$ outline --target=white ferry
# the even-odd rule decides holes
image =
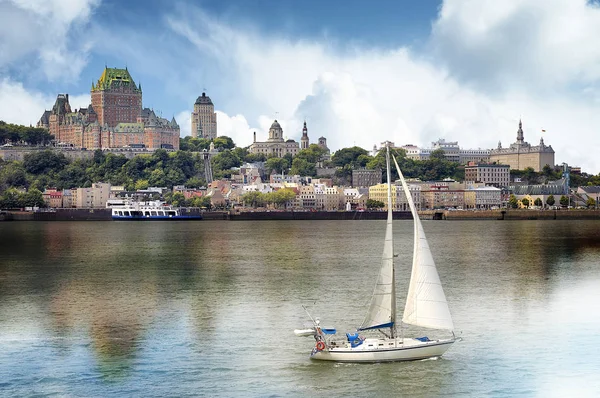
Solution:
[[[159,201],[143,202],[133,202],[115,200],[107,202],[107,207],[112,209],[112,220],[202,220],[201,214],[186,215],[182,215],[179,209],[168,206]]]

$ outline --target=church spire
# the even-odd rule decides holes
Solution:
[[[307,128],[306,121],[304,121],[301,140],[301,149],[307,149],[309,146],[309,140],[307,132]]]
[[[522,122],[520,118],[519,122],[519,126],[517,134],[517,143],[522,144],[524,143],[524,134],[522,128]]]

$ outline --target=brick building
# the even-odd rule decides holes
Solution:
[[[100,149],[128,147],[134,145],[152,150],[160,148],[179,149],[180,128],[174,118],[170,121],[157,116],[154,111],[148,108],[142,108],[142,94],[141,85],[136,85],[127,69],[105,68],[97,83],[91,85],[91,103],[88,107],[73,111],[70,106],[68,94],[59,94],[52,109],[44,112],[36,126],[48,129],[60,146],[71,146],[77,148]]]

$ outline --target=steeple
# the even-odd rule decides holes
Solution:
[[[519,144],[523,144],[524,142],[524,136],[522,128],[522,122],[520,118],[519,122],[519,126],[517,134],[517,143]]]
[[[306,121],[304,121],[301,140],[301,149],[307,149],[309,146],[309,138],[307,132],[307,128]]]

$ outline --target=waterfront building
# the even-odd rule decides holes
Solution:
[[[217,121],[216,114],[214,110],[214,104],[210,98],[204,91],[201,96],[198,97],[194,105],[194,109],[191,115],[191,133],[192,137],[197,138],[213,139],[217,137]]]
[[[110,192],[111,184],[107,183],[95,183],[89,188],[78,188],[74,190],[75,194],[75,208],[105,208],[106,204],[110,197]]]
[[[503,148],[501,142],[498,143],[498,147],[490,152],[490,162],[509,165],[510,169],[521,170],[531,167],[535,172],[540,172],[545,165],[554,166],[554,159],[555,153],[551,146],[545,145],[543,138],[540,138],[540,144],[534,147],[524,140],[524,134],[521,121],[520,119],[517,134],[517,141],[507,148]]]
[[[370,170],[365,168],[358,169],[352,169],[352,187],[368,187],[383,183],[382,182],[382,173],[381,169]]]
[[[464,195],[465,197],[465,189],[450,189],[449,185],[441,184],[436,184],[429,186],[429,189],[421,191],[422,203],[422,208],[426,210],[434,209],[455,208],[464,208],[465,204]]]
[[[487,185],[491,185],[497,187],[505,187],[509,186],[510,180],[510,165],[488,164],[479,164],[470,164],[465,167],[465,183],[483,183]]]
[[[502,200],[501,189],[493,186],[485,186],[465,190],[465,208],[488,209],[495,207],[499,208],[502,204]],[[469,201],[468,197],[470,193],[474,194],[474,203]]]
[[[46,205],[51,208],[63,208],[63,196],[61,191],[59,191],[55,188],[47,188],[42,194],[43,199]]]
[[[395,206],[393,210],[398,211],[410,211],[410,208],[406,196],[399,180],[397,180],[394,185],[395,189]],[[419,185],[411,184],[407,184],[410,193],[413,201],[417,210],[421,210],[421,205],[422,201],[421,194],[421,188]]]
[[[292,139],[284,140],[282,127],[276,119],[270,127],[268,135],[269,135],[268,140],[264,142],[256,142],[256,132],[254,132],[254,141],[249,148],[249,152],[255,154],[263,154],[266,156],[271,156],[282,157],[289,153],[293,156],[297,155],[300,149],[299,143]]]
[[[600,202],[600,186],[582,186],[577,188],[577,194],[581,196],[586,202],[588,198],[592,198],[595,202],[595,206],[597,209],[600,205],[599,200]]]
[[[299,207],[306,209],[316,209],[317,205],[316,204],[315,187],[312,185],[303,185],[299,187],[299,194],[297,195],[299,202],[298,200]]]
[[[70,106],[68,94],[59,94],[52,109],[44,111],[36,126],[46,128],[55,138],[57,146],[66,146],[74,148],[99,149],[124,148],[139,148],[154,150],[159,148],[179,149],[180,128],[174,118],[170,121],[157,116],[152,109],[142,109],[142,94],[141,85],[136,85],[127,69],[105,68],[98,81],[91,86],[91,103],[88,107],[73,111]]]

